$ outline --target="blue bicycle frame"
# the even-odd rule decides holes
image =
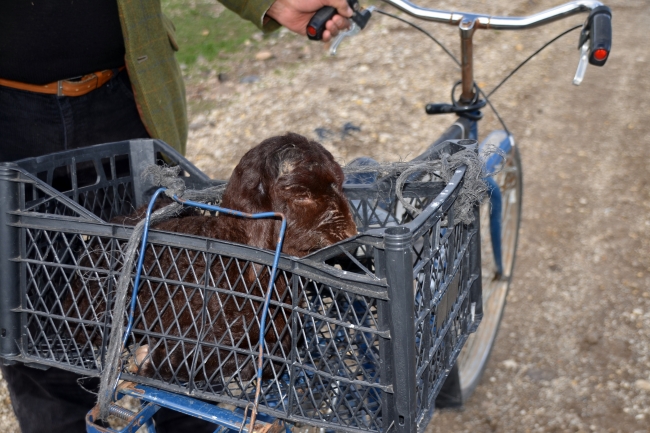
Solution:
[[[488,186],[488,190],[490,202],[490,234],[496,271],[499,275],[503,275],[503,264],[501,240],[502,236],[501,218],[503,205],[501,192],[499,186],[493,178],[489,176],[485,179]],[[478,140],[478,120],[459,117],[457,121],[448,128],[422,155],[418,156],[415,160],[423,160],[429,158],[433,149],[439,144],[451,139],[467,139]],[[479,144],[479,152],[483,149],[487,143],[496,144],[501,151],[507,156],[512,152],[514,139],[510,133],[504,130],[494,130]],[[504,159],[498,154],[493,154],[486,162],[485,170],[487,174],[495,174]],[[499,140],[492,140],[496,136]]]

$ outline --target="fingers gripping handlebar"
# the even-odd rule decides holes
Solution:
[[[325,6],[317,11],[308,24],[306,32],[309,39],[314,40],[321,40],[325,29],[325,25],[337,12],[335,8],[330,6]]]
[[[312,40],[320,40],[322,39],[326,24],[337,13],[336,9],[330,6],[325,6],[317,11],[308,24],[306,30],[308,38]],[[360,28],[363,29],[366,25],[371,15],[371,10],[361,8],[358,0],[346,0],[353,11],[352,21]]]

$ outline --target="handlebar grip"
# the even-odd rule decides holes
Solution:
[[[335,15],[337,11],[334,7],[329,6],[325,6],[318,10],[311,19],[307,26],[306,31],[307,35],[310,40],[321,40],[324,32],[326,23]]]
[[[603,66],[606,62],[610,52],[612,40],[611,10],[606,6],[599,6],[590,13],[588,20],[590,45],[589,56],[589,63],[598,66]]]
[[[436,103],[434,104],[427,104],[425,107],[425,112],[430,115],[437,114],[443,114],[454,113],[454,105],[450,104],[440,103]]]

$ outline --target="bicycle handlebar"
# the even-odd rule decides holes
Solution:
[[[546,24],[580,13],[589,12],[600,6],[604,6],[600,1],[582,0],[574,1],[525,17],[503,17],[472,13],[444,11],[421,7],[407,0],[381,0],[412,16],[423,20],[444,23],[452,25],[459,25],[464,22],[474,21],[475,28],[505,30],[515,30],[526,29]]]
[[[580,61],[573,82],[577,85],[581,84],[588,63],[598,66],[603,66],[608,58],[612,40],[611,21],[611,12],[608,7],[596,0],[577,0],[525,17],[504,17],[473,13],[444,11],[421,7],[407,0],[382,0],[409,15],[419,19],[458,26],[460,30],[461,46],[462,93],[457,105],[466,107],[474,104],[475,97],[473,75],[473,33],[478,29],[514,30],[527,29],[543,25],[580,13],[590,13],[581,33],[579,48],[581,52]],[[347,0],[354,12],[352,27],[349,31],[341,33],[334,41],[331,50],[333,54],[343,38],[356,34],[367,22],[370,17],[372,7],[365,10],[359,6],[358,0]],[[307,27],[307,33],[311,39],[320,39],[326,23],[336,11],[332,8],[326,12],[323,7],[314,17]]]

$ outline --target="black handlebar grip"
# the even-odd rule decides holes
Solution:
[[[337,10],[333,7],[329,6],[325,6],[317,11],[308,24],[306,30],[307,35],[310,40],[321,40],[325,28],[326,23],[336,14]]]
[[[611,10],[606,6],[599,6],[592,11],[588,19],[589,23],[589,34],[590,40],[589,63],[598,66],[603,66],[606,62],[610,52],[612,40]]]
[[[442,114],[453,113],[455,107],[451,104],[438,103],[434,104],[426,104],[425,109],[426,113],[430,115],[438,114]]]

